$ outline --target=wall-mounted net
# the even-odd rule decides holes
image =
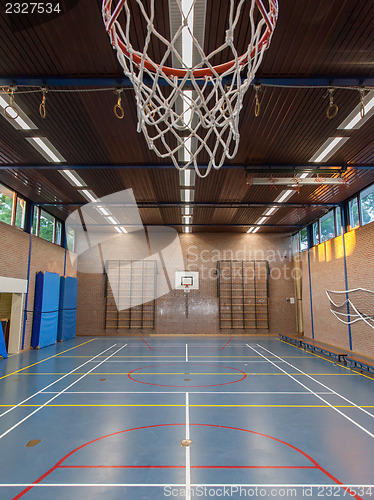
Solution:
[[[330,310],[338,320],[347,325],[350,325],[359,321],[363,321],[374,329],[374,292],[363,288],[341,291],[325,291],[330,302]]]
[[[212,46],[209,40],[204,44],[192,25],[197,23],[201,6],[207,0],[169,0],[169,10],[170,24],[177,19],[177,29],[168,29],[161,3],[155,0],[120,0],[113,9],[111,0],[104,0],[102,8],[104,22],[113,46],[117,51],[119,61],[134,87],[138,111],[138,130],[143,132],[149,148],[162,158],[170,158],[177,169],[184,169],[193,165],[200,177],[205,177],[212,168],[219,169],[227,159],[234,159],[239,145],[239,116],[245,94],[254,78],[265,51],[269,46],[278,16],[278,0],[265,0],[266,9],[262,0],[230,0],[223,43],[206,54],[203,46]],[[248,32],[247,45],[243,52],[237,46],[239,31],[245,28]],[[198,168],[200,162],[208,165],[203,175]]]

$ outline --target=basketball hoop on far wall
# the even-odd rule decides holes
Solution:
[[[245,94],[251,84],[260,65],[265,51],[269,47],[278,17],[278,0],[229,0],[229,15],[225,26],[226,34],[224,42],[208,54],[204,52],[204,25],[199,26],[205,18],[206,0],[169,0],[170,33],[165,33],[165,22],[156,23],[161,11],[157,8],[157,0],[120,0],[112,9],[113,0],[103,0],[102,11],[105,26],[122,67],[134,87],[138,111],[138,132],[143,132],[149,148],[162,158],[170,158],[177,169],[182,170],[192,165],[200,177],[207,176],[212,167],[218,170],[226,161],[235,158],[239,144],[239,116]],[[245,52],[241,54],[237,51],[238,32],[242,22],[248,27],[250,39]],[[137,38],[139,30],[134,29],[134,19],[144,27],[144,44],[140,46]],[[198,165],[201,160],[208,165],[204,173],[200,172]],[[125,19],[121,26],[119,18],[122,11]],[[154,61],[154,52],[159,53],[159,61]],[[229,62],[216,64],[226,57]],[[174,67],[167,66],[170,60]]]

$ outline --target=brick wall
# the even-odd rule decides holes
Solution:
[[[268,260],[271,272],[269,305],[270,315],[270,333],[288,332],[296,333],[296,306],[285,299],[294,296],[294,283],[292,277],[293,264],[290,258],[290,239],[289,235],[266,234],[260,235],[217,233],[204,234],[200,233],[179,235],[183,258],[182,269],[177,261],[177,252],[171,251],[169,246],[161,256],[159,252],[154,253],[154,258],[158,260],[159,273],[158,278],[159,296],[161,287],[168,292],[157,299],[156,330],[122,330],[118,333],[116,329],[104,330],[105,304],[104,292],[105,286],[103,266],[106,259],[137,259],[144,258],[142,246],[136,238],[144,238],[133,233],[115,237],[90,251],[82,253],[78,259],[78,335],[153,334],[187,334],[268,333],[268,330],[220,330],[218,320],[217,278],[215,271],[218,260],[230,259],[247,260]],[[164,271],[166,266],[169,281],[174,282],[175,269],[184,270],[199,271],[200,285],[199,290],[191,290],[187,299],[184,292],[179,290],[169,290]],[[188,317],[186,317],[186,300],[188,300]]]
[[[34,236],[31,236],[31,252],[29,289],[27,311],[28,309],[25,333],[25,349],[30,347],[32,328],[34,300],[35,282],[36,273],[40,271],[46,271],[53,272],[63,275],[64,271],[65,254],[65,250],[61,247]],[[0,276],[22,279],[27,279],[27,275],[30,243],[30,235],[17,228],[4,223],[0,221]],[[76,277],[76,272],[67,256],[66,263],[66,275]]]
[[[342,291],[347,289],[345,281],[345,263],[347,274],[348,289],[362,288],[374,290],[373,246],[374,237],[374,222],[364,226],[314,247],[308,251],[302,252],[303,307],[304,335],[311,338],[314,332],[314,339],[347,349],[350,347],[349,328],[337,319],[330,311],[330,302],[326,295],[326,290]],[[374,330],[362,321],[359,321],[350,326],[351,334],[352,350],[359,353],[374,356]],[[364,307],[373,307],[373,299],[363,298],[367,302]],[[310,295],[310,283],[312,292],[313,320],[313,333]],[[310,263],[310,278],[308,267],[308,252]],[[362,302],[362,298],[351,297],[353,301],[358,299]]]

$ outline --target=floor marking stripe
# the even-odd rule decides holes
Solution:
[[[27,366],[9,374],[0,377],[0,380],[10,376],[18,373],[21,371],[41,363],[48,360],[56,357],[59,356],[64,353],[70,351],[95,340],[97,339],[92,339],[76,346],[49,357],[35,363]],[[15,353],[18,354],[22,354],[20,353]]]
[[[243,391],[189,391],[189,394],[232,394],[236,395],[251,394],[257,394],[264,395],[273,394],[288,395],[292,394],[295,395],[299,394],[304,395],[311,395],[310,391]],[[64,395],[65,394],[140,394],[144,395],[151,394],[185,394],[185,391],[119,391],[65,391]],[[43,391],[42,394],[54,394],[58,393],[58,391]],[[332,394],[334,393],[328,392],[317,392],[317,394]]]
[[[344,400],[350,404],[355,406],[355,407],[359,408],[360,407],[347,398],[343,396],[339,393],[317,380],[310,376],[314,374],[307,374],[298,368],[294,366],[290,363],[286,361],[283,362],[287,364],[291,367],[297,370],[302,374],[306,375],[309,378],[316,382],[323,387]],[[280,359],[283,359],[278,356],[277,356],[272,353],[267,349],[261,346],[259,346],[263,349],[273,355]],[[368,412],[361,408],[360,408],[363,412],[374,418],[374,415]]]
[[[149,469],[153,468],[158,469],[183,469],[186,467],[183,465],[68,465],[66,466],[59,466],[58,469]],[[215,465],[196,465],[191,467],[191,469],[319,469],[315,466],[248,466],[244,466],[236,465],[238,466],[222,465],[223,466]]]
[[[19,406],[22,405],[31,399],[39,394],[46,389],[47,389],[71,374],[78,368],[78,369],[84,366],[90,362],[90,360],[89,360],[84,363],[70,372],[65,374],[61,377],[43,388],[27,398],[20,402],[19,404],[14,406],[10,409],[0,414],[0,418]],[[112,346],[101,352],[105,352],[112,348],[114,346]],[[24,374],[19,374],[22,375],[26,375]],[[98,354],[101,355],[102,353]]]
[[[242,372],[249,376],[280,376],[289,375],[300,376],[304,375],[311,376],[309,375],[319,376],[356,376],[355,374],[347,373],[342,374],[330,373],[297,373],[290,373],[286,372],[282,373],[269,372],[263,373],[265,372]],[[137,372],[137,375],[164,375],[162,376],[171,375],[184,375],[186,372]],[[238,374],[227,372],[217,372],[219,373],[211,372],[191,372],[191,375],[236,375]],[[132,371],[130,372],[96,372],[90,375],[129,375]],[[63,375],[62,373],[55,373],[47,372],[49,373],[39,372],[31,372],[20,374],[25,376],[34,375],[38,376],[41,375]],[[73,372],[65,373],[64,375],[83,375],[83,372],[77,372]]]
[[[190,500],[191,496],[191,469],[190,450],[190,446],[186,446],[186,500]],[[186,396],[185,405],[186,411],[185,409],[186,415],[186,439],[190,439],[190,428],[189,421],[190,423],[189,414],[189,394],[187,391]]]
[[[44,407],[52,401],[56,399],[60,394],[64,393],[64,391],[68,389],[77,383],[81,380],[89,373],[98,367],[93,367],[91,370],[78,379],[76,380],[64,389],[54,396],[47,401],[46,403],[35,410],[15,424],[10,428],[6,431],[0,435],[0,439],[1,439],[21,424],[27,420],[32,416],[38,412]],[[125,345],[121,347],[114,352],[113,354],[117,353],[118,352],[125,347],[126,347],[127,343]],[[110,349],[116,345],[114,343],[114,345],[102,352],[108,351]],[[112,355],[109,355],[108,358],[109,359]],[[102,362],[103,363],[105,362],[105,358]],[[7,410],[10,411],[12,410]]]
[[[374,380],[374,377],[371,376],[352,369],[344,365],[340,364],[338,365],[340,367],[353,372],[371,380]],[[318,355],[309,351],[305,351],[307,352],[313,356],[317,357],[325,361],[327,361],[330,363],[335,364],[337,363],[324,357],[320,355]],[[279,341],[296,348],[301,350],[304,351],[304,349],[300,347],[290,343],[283,340],[278,339]],[[282,359],[286,359],[291,358],[291,356],[286,356]],[[270,355],[269,358],[271,357]]]
[[[185,347],[186,355],[185,353],[186,358],[186,362],[190,361],[189,360],[188,355],[188,344],[186,343]]]
[[[329,403],[323,398],[317,394],[304,384],[291,375],[287,374],[293,380],[312,393],[319,399],[330,406],[331,408],[363,431],[367,434],[374,439],[374,434],[369,431],[364,427],[354,420],[346,415],[340,410]],[[312,380],[323,386],[324,388],[329,390],[335,394],[339,396],[339,394],[334,391],[317,380],[305,373],[301,370],[286,361],[283,361],[287,364],[298,371],[307,376]],[[342,396],[341,397],[345,400],[367,414],[374,418],[374,415],[364,409],[360,408],[356,405],[347,399]],[[247,346],[252,350],[266,359],[268,359],[263,355],[253,347]],[[258,344],[258,348],[259,347],[272,355],[275,354]],[[275,366],[280,370],[286,373],[279,365],[275,365],[270,359],[268,361]],[[278,355],[277,358],[281,359]]]
[[[109,487],[113,488],[136,487],[144,488],[149,487],[161,488],[170,487],[185,487],[185,483],[142,483],[140,484],[132,483],[53,483],[6,483],[0,485],[1,488],[10,487],[41,488],[68,487],[66,488],[83,487],[87,488],[90,487]],[[337,488],[349,488],[353,489],[364,488],[372,488],[374,484],[363,485],[327,483],[321,484],[303,484],[299,483],[295,484],[248,484],[242,483],[238,484],[234,483],[198,483],[194,484],[190,484],[191,488],[202,488],[206,487],[219,488],[227,487],[228,488],[263,488],[281,488],[282,490],[285,488],[326,488],[330,487]]]
[[[327,403],[326,405],[317,405],[269,404],[190,404],[189,407],[213,407],[218,408],[222,407],[239,408],[247,408],[251,407],[256,408],[361,408],[374,408],[374,405],[365,405],[361,406],[351,405],[331,405]],[[185,404],[39,404],[41,405],[33,404],[26,404],[22,405],[17,405],[17,407],[185,407]],[[12,407],[12,405],[1,404],[0,407]]]

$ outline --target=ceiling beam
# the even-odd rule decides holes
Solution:
[[[70,77],[46,75],[26,76],[6,76],[0,77],[0,86],[35,87],[78,87],[111,88],[116,87],[133,88],[130,79],[126,77],[98,77],[94,76],[80,77]],[[374,86],[374,77],[370,75],[345,76],[329,75],[330,76],[292,77],[257,77],[253,83],[268,86],[291,87],[328,87],[332,86],[337,87],[347,87],[347,88],[364,86],[369,87]],[[166,81],[160,78],[157,82],[161,85],[169,85]],[[204,80],[201,80],[201,84],[204,84]]]
[[[212,208],[217,209],[221,208],[226,209],[256,208],[256,207],[297,208],[304,208],[323,207],[332,208],[338,205],[337,203],[324,203],[314,202],[310,203],[274,202],[205,202],[151,202],[137,202],[133,204],[127,203],[109,202],[103,201],[105,202],[98,202],[97,205],[101,207],[133,207],[135,206],[142,209],[147,208],[153,209],[164,208],[178,208],[188,205],[194,208]],[[88,204],[87,202],[73,202],[69,203],[35,203],[35,205],[42,207],[75,207],[84,206]],[[95,203],[89,203],[90,208],[96,204]]]
[[[228,165],[224,165],[219,169],[240,169],[245,170],[249,173],[287,173],[291,171],[300,171],[312,173],[340,173],[340,171],[344,171],[348,168],[355,169],[374,169],[374,164],[349,164],[345,165],[323,164],[275,164],[264,164],[260,165],[256,164],[238,165],[232,164]],[[149,164],[145,165],[137,164],[67,164],[61,163],[35,164],[1,163],[0,169],[25,170],[29,169],[38,170],[74,170],[97,169],[101,170],[130,169],[170,169],[175,170],[174,164]],[[204,169],[208,165],[202,164],[198,167]]]
[[[144,225],[136,224],[123,223],[119,224],[85,224],[85,228],[115,228],[116,226],[120,227],[124,226],[125,228],[130,227],[139,227],[139,229],[143,229],[145,227],[153,226],[158,227],[162,226],[173,227],[194,227],[198,228],[217,227],[223,228],[238,227],[246,228],[251,227],[280,228],[302,228],[306,225],[294,224],[258,224],[254,223],[240,224],[233,224],[207,223],[203,224],[195,223],[183,224],[180,222],[177,223],[173,223],[153,224],[144,223]],[[76,227],[81,228],[82,226],[78,224],[68,224],[69,227],[74,228]]]

